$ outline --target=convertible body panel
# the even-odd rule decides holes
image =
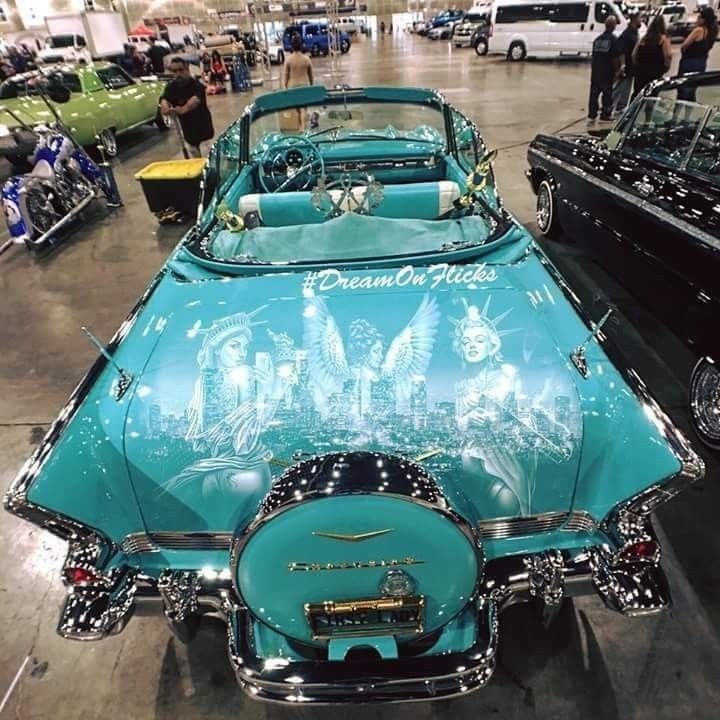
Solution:
[[[93,641],[121,631],[133,613],[160,608],[177,638],[189,641],[202,614],[215,613],[227,622],[229,659],[239,683],[252,697],[280,702],[355,703],[429,699],[463,694],[487,684],[496,664],[500,611],[515,602],[535,602],[552,616],[565,598],[594,592],[612,610],[631,617],[659,612],[672,602],[649,514],[702,475],[702,464],[632,370],[610,359],[608,340],[530,236],[504,209],[493,184],[492,159],[473,125],[433,91],[386,88],[329,91],[315,86],[262,96],[219,140],[209,159],[199,223],[180,243],[5,495],[6,508],[70,542],[62,574],[69,591],[57,627],[62,637]],[[277,133],[285,111],[315,107],[324,142],[307,134]],[[251,121],[260,118],[264,136],[250,149]],[[349,154],[362,137],[369,144],[351,167]],[[388,103],[408,102],[407,123]],[[330,125],[340,114],[347,126]]]

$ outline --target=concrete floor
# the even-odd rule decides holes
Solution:
[[[661,511],[659,527],[675,601],[674,610],[660,617],[630,621],[607,611],[593,598],[578,600],[569,627],[569,647],[562,647],[557,634],[547,634],[526,607],[512,609],[502,617],[502,661],[488,688],[466,698],[434,703],[342,709],[347,718],[461,718],[481,715],[507,718],[717,718],[720,704],[720,541],[716,529],[720,496],[718,464],[710,460],[707,478]],[[122,716],[130,718],[245,718],[335,717],[336,709],[279,708],[249,701],[236,686],[227,662],[223,625],[209,620],[189,647],[175,641],[160,618],[136,618],[121,635],[98,644],[73,643],[56,637],[55,625],[64,590],[58,578],[64,544],[5,513],[0,513],[0,541],[6,550],[0,569],[0,704],[0,720],[6,717],[64,720]],[[132,175],[152,160],[181,156],[173,135],[146,128],[123,140],[116,169],[126,207],[111,213],[99,207],[87,213],[85,226],[52,252],[35,257],[16,247],[0,259],[0,487],[6,487],[97,353],[79,331],[86,324],[101,338],[108,339],[182,234],[182,229],[157,226]],[[360,42],[342,60],[341,73],[334,73],[327,59],[314,61],[317,82],[434,86],[477,122],[490,146],[501,150],[496,164],[500,188],[508,207],[534,231],[534,199],[524,179],[526,145],[537,132],[583,129],[589,70],[587,62],[528,62],[515,65],[409,35]],[[675,377],[664,361],[685,352],[675,340],[570,242],[543,243],[586,303],[597,303],[599,317],[606,301],[619,306],[619,320],[609,330],[681,427],[687,427],[684,378]],[[239,114],[249,95],[210,98],[218,132]],[[711,66],[720,67],[720,51],[716,49]]]

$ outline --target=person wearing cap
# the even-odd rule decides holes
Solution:
[[[589,120],[597,119],[599,98],[602,94],[602,103],[601,120],[610,120],[612,111],[612,95],[613,83],[620,67],[618,41],[614,33],[617,22],[615,15],[609,15],[605,21],[605,31],[594,40],[592,47],[591,87],[589,101]]]
[[[619,72],[619,78],[613,90],[613,106],[616,112],[623,113],[629,101],[632,89],[634,76],[633,51],[639,39],[639,30],[643,21],[639,13],[635,13],[630,16],[627,26],[618,39],[618,48],[623,65]]]

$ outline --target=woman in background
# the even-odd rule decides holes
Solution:
[[[655,15],[646,33],[638,42],[632,54],[635,75],[633,93],[633,98],[649,83],[663,76],[670,66],[672,51],[669,37],[667,33],[664,17],[660,15]]]
[[[693,72],[704,72],[707,67],[708,56],[718,36],[718,22],[713,8],[704,5],[698,13],[697,22],[695,27],[681,45],[681,58],[678,73],[683,74]],[[696,87],[688,88],[680,87],[677,92],[678,100],[695,101]]]

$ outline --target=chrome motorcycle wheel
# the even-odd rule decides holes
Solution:
[[[28,234],[26,245],[33,250],[39,246],[38,239],[45,235],[60,219],[52,202],[50,189],[38,182],[26,185],[21,197],[21,212],[27,226]]]

